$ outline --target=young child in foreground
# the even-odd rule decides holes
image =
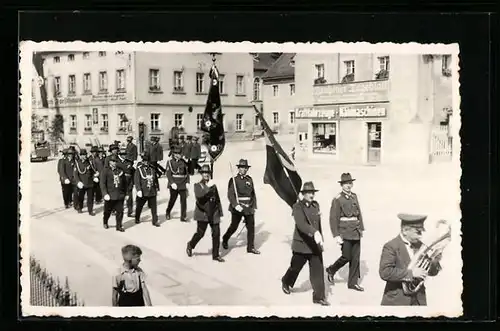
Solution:
[[[140,248],[134,245],[127,245],[122,248],[122,255],[124,262],[113,279],[112,305],[124,307],[129,306],[152,306],[150,296],[145,281],[146,276],[144,272],[139,266],[141,259],[142,252]]]

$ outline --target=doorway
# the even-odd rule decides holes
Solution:
[[[367,125],[368,140],[367,149],[368,154],[367,157],[367,162],[370,164],[380,164],[381,158],[381,152],[382,134],[381,136],[382,128],[382,122],[368,122]]]

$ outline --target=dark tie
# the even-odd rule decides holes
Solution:
[[[410,244],[410,246],[414,254],[416,254],[418,251],[420,247],[418,245],[414,244]]]

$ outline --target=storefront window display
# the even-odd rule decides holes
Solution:
[[[313,143],[312,150],[313,148],[313,153],[328,154],[336,154],[336,148],[337,142],[336,138],[337,124],[335,123],[312,123]]]

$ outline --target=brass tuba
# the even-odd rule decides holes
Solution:
[[[422,245],[418,252],[415,255],[408,267],[409,271],[410,270],[416,267],[429,271],[431,266],[434,262],[438,262],[441,257],[441,255],[445,248],[451,240],[451,226],[446,220],[439,220],[436,225],[436,231],[430,240],[422,240]],[[414,279],[411,281],[403,282],[402,287],[405,295],[413,295],[417,293],[424,284],[424,279]]]

